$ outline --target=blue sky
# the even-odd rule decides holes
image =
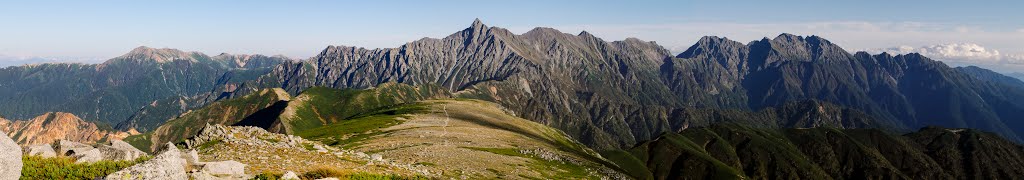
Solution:
[[[164,47],[215,54],[223,52],[238,54],[279,54],[302,58],[312,56],[328,45],[347,45],[374,48],[394,47],[423,37],[442,37],[467,27],[474,18],[479,18],[488,25],[508,28],[514,32],[521,33],[538,26],[551,27],[573,34],[586,30],[609,41],[633,37],[656,42],[675,52],[681,51],[705,35],[725,36],[743,43],[785,32],[803,35],[820,35],[850,50],[910,52],[924,51],[964,64],[986,64],[991,67],[1004,67],[1000,71],[1024,71],[1024,52],[1024,3],[1017,1],[990,1],[980,2],[958,1],[847,1],[843,2],[795,1],[549,1],[457,1],[184,1],[164,2],[142,1],[5,1],[0,4],[0,60],[42,57],[64,61],[99,61],[120,55],[137,46]],[[1021,68],[1004,68],[1007,63]]]

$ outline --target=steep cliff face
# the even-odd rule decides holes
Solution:
[[[101,64],[45,64],[0,68],[0,114],[16,119],[27,119],[46,112],[58,111],[76,114],[84,119],[98,121],[108,124],[117,124],[128,119],[135,112],[156,100],[178,97],[190,97],[210,92],[225,74],[232,73],[238,75],[255,77],[264,74],[272,66],[289,59],[281,57],[270,57],[258,55],[231,55],[209,56],[195,52],[186,52],[174,49],[160,49],[145,47],[139,47],[122,56],[111,59]],[[264,68],[263,73],[236,73],[234,72],[257,71]],[[171,117],[159,117],[152,121],[165,121]],[[126,126],[123,130],[133,128]]]
[[[14,141],[23,146],[29,146],[39,144],[52,143],[57,140],[66,140],[85,143],[95,143],[112,139],[120,139],[139,133],[132,130],[125,132],[112,130],[108,127],[101,127],[94,123],[85,121],[73,114],[61,112],[49,112],[29,120],[21,121],[11,121],[4,119],[0,119],[0,127],[4,132],[8,132]]]

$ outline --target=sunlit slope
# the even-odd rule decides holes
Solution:
[[[609,163],[594,151],[571,139],[563,132],[547,126],[510,115],[505,109],[493,103],[475,100],[459,100],[448,99],[423,101],[378,110],[371,113],[364,113],[355,118],[342,121],[326,126],[295,133],[305,138],[320,141],[326,144],[362,152],[378,154],[401,163],[420,165],[448,177],[534,179],[580,179],[597,178],[617,174]]]

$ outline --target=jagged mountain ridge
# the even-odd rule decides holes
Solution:
[[[575,35],[562,33],[551,28],[536,28],[518,36],[503,28],[489,27],[476,20],[470,27],[441,39],[424,38],[396,48],[370,49],[342,46],[330,46],[316,56],[305,61],[284,63],[256,80],[238,84],[236,90],[223,97],[243,95],[262,88],[282,88],[293,94],[314,86],[338,88],[365,88],[388,82],[414,84],[436,84],[449,89],[459,96],[493,101],[511,109],[519,116],[561,129],[584,142],[599,149],[626,147],[664,132],[680,129],[684,123],[672,111],[692,107],[702,108],[754,110],[781,106],[792,101],[817,100],[848,107],[874,116],[878,122],[896,130],[907,130],[928,125],[983,128],[1017,140],[1016,132],[1021,126],[1011,123],[1013,109],[1022,110],[1015,90],[1005,90],[998,84],[979,86],[967,76],[941,63],[916,54],[892,56],[887,54],[871,55],[864,53],[851,54],[829,41],[817,36],[804,37],[786,34],[745,44],[723,38],[705,37],[687,51],[674,56],[656,43],[630,39],[608,42],[585,32]],[[951,99],[931,99],[913,94],[945,94]],[[920,84],[945,85],[944,89],[929,88]],[[991,111],[998,104],[1008,104],[1005,110]],[[959,102],[970,102],[962,108],[954,105]]]
[[[968,66],[964,67],[956,67],[955,70],[959,71],[974,77],[979,80],[991,82],[999,84],[1003,84],[1019,88],[1024,88],[1024,81],[1010,76],[1005,75],[986,69],[975,66]]]
[[[661,98],[661,95],[670,95],[669,90],[662,85],[651,86],[641,85],[659,83],[656,69],[668,51],[653,43],[630,39],[624,41],[606,42],[586,33],[575,35],[564,34],[549,28],[538,28],[522,35],[516,35],[502,28],[488,27],[476,20],[471,27],[442,39],[423,39],[409,43],[398,48],[369,50],[361,48],[338,46],[331,46],[309,61],[283,64],[275,69],[271,74],[251,83],[240,85],[240,94],[264,87],[280,87],[292,93],[314,86],[323,86],[336,88],[364,88],[391,81],[416,85],[421,84],[436,84],[454,91],[473,89],[478,91],[464,91],[464,95],[485,93],[493,99],[503,99],[499,103],[512,108],[519,114],[537,121],[563,129],[575,135],[585,132],[592,133],[605,141],[611,141],[617,137],[628,137],[633,135],[621,131],[611,135],[597,126],[614,126],[620,129],[629,129],[621,118],[630,112],[625,110],[611,114],[591,112],[602,118],[590,118],[591,114],[578,114],[578,110],[589,109],[594,106],[612,106],[618,108],[619,104],[640,104],[637,102],[660,102],[657,104],[678,104],[671,98]],[[640,107],[636,106],[630,111],[638,111]],[[594,93],[591,89],[604,91]],[[585,94],[595,94],[590,96],[577,96]],[[601,47],[599,52],[593,47]]]
[[[186,52],[174,49],[156,49],[143,46],[135,49],[125,55],[111,59],[101,64],[72,64],[66,63],[44,64],[9,67],[0,69],[0,113],[10,118],[25,119],[52,111],[59,111],[73,113],[89,121],[111,124],[116,124],[126,120],[144,106],[152,103],[157,100],[179,97],[189,97],[208,93],[215,88],[219,79],[226,73],[246,71],[261,71],[249,76],[257,76],[268,71],[270,67],[290,59],[279,56],[271,57],[259,55],[229,55],[209,56],[196,52]],[[171,117],[160,117],[153,120],[161,123]]]

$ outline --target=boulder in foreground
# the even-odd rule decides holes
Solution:
[[[15,180],[20,178],[23,164],[22,163],[22,150],[20,146],[7,136],[5,132],[0,132],[0,180]]]

